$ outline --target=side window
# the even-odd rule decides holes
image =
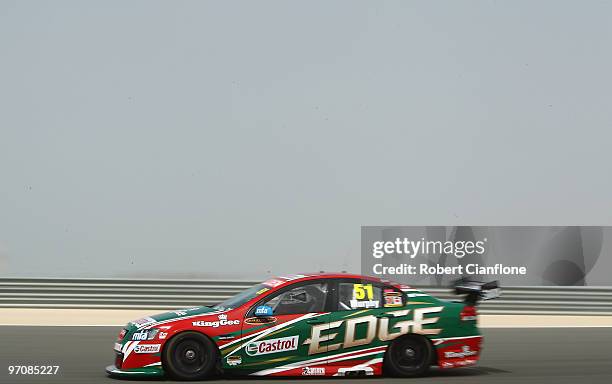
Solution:
[[[274,315],[300,314],[304,314],[312,312],[323,312],[327,298],[327,284],[319,282],[314,284],[302,285],[292,289],[283,292],[275,296],[263,303],[263,305],[272,307]]]
[[[367,281],[361,282],[340,282],[338,289],[338,297],[339,301],[338,306],[338,310],[370,309],[382,307],[381,299],[382,293],[382,288]]]
[[[341,282],[338,286],[338,311],[346,310],[367,309],[399,307],[404,306],[404,301],[402,292],[395,288],[390,286],[385,286],[367,281],[356,281],[352,282]]]

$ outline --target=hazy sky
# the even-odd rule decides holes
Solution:
[[[612,224],[612,114],[612,2],[580,1],[309,1],[301,2],[237,1],[0,1],[0,274],[11,276],[122,276],[252,278],[272,274],[318,270],[359,270],[360,225],[519,225]]]

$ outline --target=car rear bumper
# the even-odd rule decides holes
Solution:
[[[482,335],[474,335],[472,336],[468,336],[432,339],[437,354],[439,368],[454,368],[475,365],[479,359],[482,346]]]

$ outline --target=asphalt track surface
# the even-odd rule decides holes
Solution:
[[[612,383],[612,328],[533,328],[529,329],[484,329],[485,349],[478,367],[446,370],[433,369],[427,377],[412,379],[371,378],[276,379],[214,380],[213,383],[242,383],[251,382],[257,384],[290,382],[315,384],[359,382],[363,384],[371,384],[387,382],[424,383],[575,383]],[[111,364],[113,356],[112,347],[120,327],[41,327],[1,326],[0,331],[0,383],[73,383],[94,384],[101,383],[112,384],[143,383],[143,380],[120,380],[107,377],[104,371],[105,366]],[[60,370],[56,376],[8,376],[8,365],[60,365]],[[153,380],[158,383],[172,383],[168,380]]]

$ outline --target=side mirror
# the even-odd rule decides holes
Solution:
[[[272,307],[264,305],[256,307],[254,314],[255,317],[268,317],[273,315],[273,311]]]

